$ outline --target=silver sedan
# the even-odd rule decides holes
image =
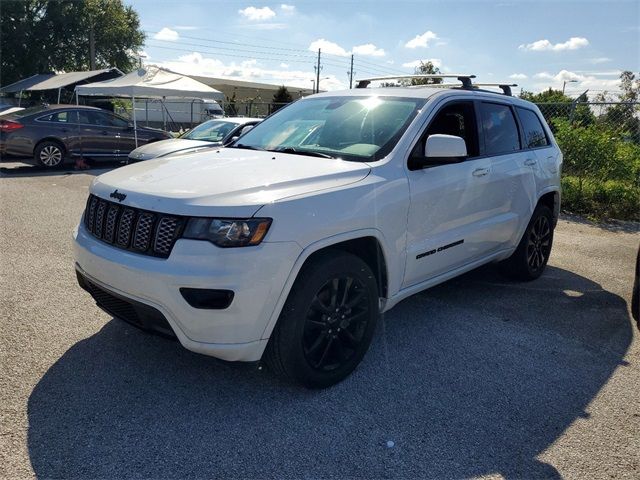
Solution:
[[[262,120],[258,118],[240,117],[227,117],[225,118],[208,120],[183,134],[179,137],[155,142],[138,147],[129,154],[129,162],[134,162],[166,156],[175,153],[185,153],[202,148],[218,147],[226,144],[245,133]]]

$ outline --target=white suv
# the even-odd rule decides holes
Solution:
[[[327,387],[347,377],[364,357],[372,338],[379,315],[409,296],[489,262],[499,262],[513,276],[527,281],[541,276],[549,257],[560,204],[561,153],[537,106],[523,100],[474,88],[359,88],[315,95],[291,104],[261,123],[230,147],[145,162],[120,168],[94,179],[84,216],[73,237],[78,281],[109,314],[150,330],[176,337],[186,349],[231,361],[265,361],[275,372],[310,387]]]

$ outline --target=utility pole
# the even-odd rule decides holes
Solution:
[[[354,60],[354,56],[352,53],[351,58],[350,66],[349,79],[349,88],[352,89],[353,77],[354,73],[353,68]]]
[[[322,68],[320,64],[321,60],[321,50],[319,47],[318,51],[317,66],[315,67],[316,73],[315,93],[319,93],[319,88],[320,72]]]
[[[96,70],[95,44],[94,27],[92,22],[90,27],[89,34],[89,46],[90,66],[90,70]]]

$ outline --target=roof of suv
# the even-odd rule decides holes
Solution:
[[[505,101],[514,104],[526,105],[531,106],[531,102],[512,96],[501,94],[503,93],[479,89],[470,89],[454,86],[445,88],[441,87],[431,87],[422,86],[400,87],[356,88],[348,90],[326,92],[314,95],[313,97],[360,96],[370,96],[374,95],[390,97],[409,98],[417,98],[428,99],[435,96],[441,96],[462,95],[477,98],[479,97],[493,99],[499,101]]]

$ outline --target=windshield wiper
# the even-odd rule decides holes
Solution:
[[[249,145],[241,144],[236,144],[234,145],[228,145],[227,148],[236,148],[243,149],[256,150],[262,151],[266,150],[262,148]]]
[[[305,150],[300,150],[294,147],[282,147],[277,149],[267,150],[273,152],[294,154],[303,155],[326,158],[334,159],[335,157],[331,155],[324,153],[315,151]]]

